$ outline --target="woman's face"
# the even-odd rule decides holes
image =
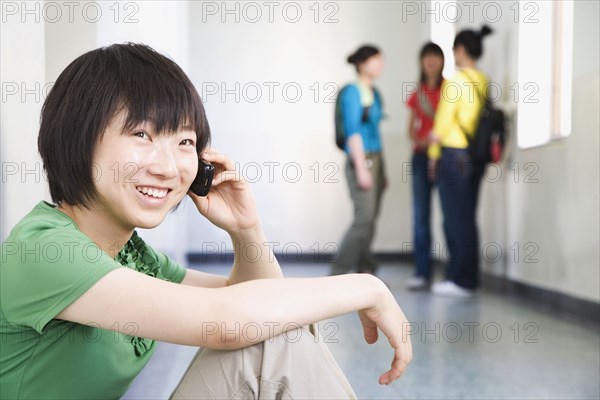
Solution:
[[[442,72],[444,64],[444,60],[441,56],[434,54],[426,54],[421,60],[423,70],[428,78],[436,78],[440,76]]]
[[[95,185],[98,196],[95,205],[101,211],[126,229],[140,228],[152,228],[160,224],[168,212],[172,209],[183,199],[196,175],[198,167],[198,155],[196,151],[196,133],[189,127],[183,127],[174,134],[158,134],[152,130],[150,124],[141,125],[130,131],[122,132],[124,112],[115,117],[100,138],[94,153]]]
[[[465,60],[466,56],[466,52],[464,46],[461,44],[453,47],[453,51],[455,62],[456,65],[460,67],[462,66]]]
[[[382,53],[377,54],[370,57],[361,64],[360,65],[359,69],[361,73],[366,75],[373,79],[378,78],[382,73],[384,65],[384,61]]]

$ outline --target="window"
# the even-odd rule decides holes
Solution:
[[[518,65],[518,83],[511,88],[518,103],[517,126],[517,139],[519,147],[524,148],[542,145],[552,140],[568,136],[571,132],[572,72],[573,2],[565,0],[548,2],[544,1],[537,2],[521,0],[519,4]]]
[[[456,27],[455,22],[459,19],[458,6],[454,0],[441,2],[436,0],[431,0],[429,12],[434,11],[435,18],[431,18],[430,35],[431,41],[437,44],[442,48],[445,58],[445,62],[443,72],[443,76],[447,78],[453,76],[456,70],[452,48],[456,34]]]

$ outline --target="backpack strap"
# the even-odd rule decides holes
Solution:
[[[419,107],[420,107],[421,111],[429,117],[433,119],[435,114],[435,111],[434,106],[430,100],[428,95],[426,93],[422,88],[422,86],[419,86],[419,89],[417,93]]]
[[[484,96],[482,92],[481,92],[476,88],[475,87],[475,91],[480,99],[482,104],[485,104],[487,100]],[[473,80],[472,76],[465,71],[460,71],[475,83],[475,80]]]

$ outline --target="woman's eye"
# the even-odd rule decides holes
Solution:
[[[148,134],[144,131],[137,131],[132,135],[142,138],[148,137]]]
[[[188,145],[193,146],[195,145],[194,141],[191,139],[185,139],[181,141],[180,144],[184,145]]]

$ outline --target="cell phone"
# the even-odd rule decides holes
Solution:
[[[200,161],[197,175],[190,188],[192,192],[199,196],[207,196],[211,186],[214,174],[215,169],[213,165]]]

